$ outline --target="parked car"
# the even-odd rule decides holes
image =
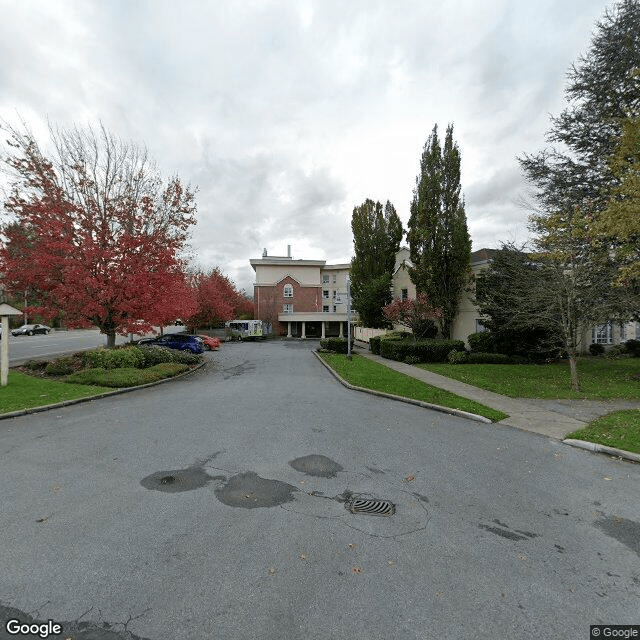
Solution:
[[[220,349],[221,342],[219,338],[213,337],[206,335],[202,334],[195,336],[202,340],[204,348],[207,351]]]
[[[26,335],[30,336],[36,334],[48,334],[51,330],[51,328],[47,326],[39,324],[25,324],[20,327],[11,331],[13,336]]]
[[[204,350],[203,344],[201,340],[195,336],[184,334],[169,334],[153,338],[145,338],[140,340],[138,344],[156,345],[174,349],[189,351],[192,353],[201,354]]]

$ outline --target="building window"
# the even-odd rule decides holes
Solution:
[[[403,288],[402,290],[401,288],[401,299],[402,301],[406,301],[408,298],[408,290],[407,288]]]
[[[612,328],[610,323],[605,324],[597,326],[593,329],[592,338],[592,342],[598,344],[612,344]]]
[[[328,275],[323,275],[323,278],[322,282],[325,283],[329,283],[330,279],[329,275],[327,274]]]
[[[333,312],[336,313],[337,311],[337,306],[335,305],[333,305]]]
[[[337,293],[334,289],[332,292],[332,299],[335,301],[337,294]]]
[[[329,307],[328,305],[324,305],[322,309],[324,313],[328,313],[329,311]]]
[[[284,287],[284,297],[288,298],[292,298],[293,296],[293,286],[290,284],[286,284]]]
[[[620,343],[625,342],[626,338],[626,327],[625,323],[621,323],[620,326]]]
[[[284,304],[283,307],[283,311],[285,314],[289,314],[293,313],[293,304]]]
[[[333,280],[332,280],[334,284],[337,282],[337,275],[334,274],[333,276]]]
[[[475,322],[475,329],[476,333],[479,333],[488,331],[487,327],[485,326],[481,320],[476,319]]]
[[[327,290],[323,290],[323,298],[325,299],[329,299],[329,291]]]

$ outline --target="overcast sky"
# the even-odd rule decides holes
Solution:
[[[198,222],[192,242],[200,266],[218,266],[251,295],[255,275],[248,262],[267,248],[269,255],[284,255],[291,244],[293,257],[348,262],[352,256],[351,213],[366,198],[392,202],[406,227],[422,149],[436,122],[442,139],[450,122],[462,154],[462,186],[473,249],[498,246],[504,240],[526,241],[528,213],[519,203],[526,190],[516,157],[543,148],[550,115],[563,109],[567,69],[589,47],[594,26],[611,4],[600,0],[379,0],[237,0],[0,0],[0,117],[15,123],[22,116],[36,133],[44,132],[47,118],[59,125],[103,123],[116,136],[146,145],[166,176],[177,172],[184,181],[198,187]]]

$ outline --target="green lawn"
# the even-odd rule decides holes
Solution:
[[[503,419],[508,416],[501,412],[443,390],[439,389],[360,356],[354,355],[350,362],[345,355],[321,353],[320,357],[336,371],[341,377],[352,385],[409,398],[450,408],[458,409],[486,417],[495,422]]]
[[[53,381],[32,376],[16,371],[9,371],[7,386],[0,388],[0,414],[52,404],[64,401],[87,397],[113,390],[101,387]]]
[[[585,428],[569,434],[567,438],[587,441],[631,452],[640,453],[640,410],[621,410],[601,417],[592,422]]]
[[[577,361],[581,392],[571,391],[569,367],[567,363],[560,363],[536,365],[474,365],[427,364],[415,365],[428,370],[485,389],[511,397],[533,398],[620,399],[640,399],[640,358],[609,360],[605,358],[584,358]]]

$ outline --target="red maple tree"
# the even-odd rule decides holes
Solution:
[[[5,125],[12,151],[5,161],[13,172],[11,192],[4,205],[11,218],[2,225],[3,243],[0,249],[0,273],[4,274],[3,283],[8,292],[37,292],[38,304],[26,310],[48,319],[61,315],[69,328],[96,325],[107,337],[109,346],[115,345],[115,335],[145,332],[177,315],[189,315],[195,307],[190,288],[186,286],[183,261],[179,255],[186,245],[188,228],[195,223],[195,193],[174,176],[164,184],[143,149],[117,141],[102,126],[97,133],[93,130],[50,130],[53,146],[53,161],[46,157],[29,130],[19,131]]]
[[[432,306],[428,298],[425,294],[419,294],[416,299],[409,299],[403,300],[396,298],[382,309],[383,315],[391,322],[395,324],[401,324],[411,328],[415,340],[436,327],[431,323],[442,319],[442,310]]]

